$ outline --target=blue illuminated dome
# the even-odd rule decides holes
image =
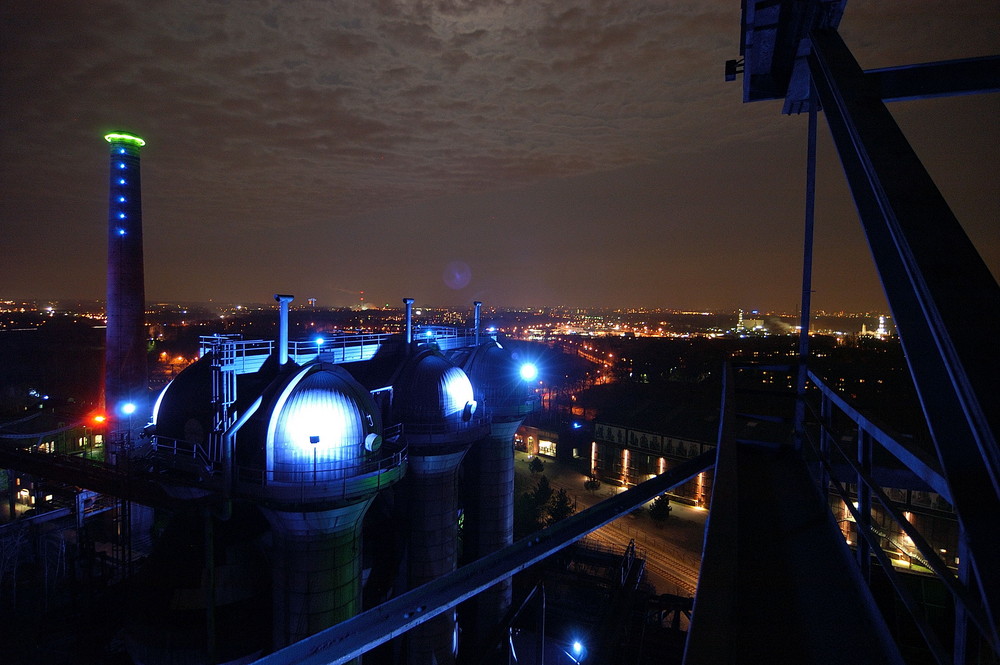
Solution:
[[[394,384],[393,413],[396,419],[409,423],[435,424],[461,418],[474,403],[472,383],[464,371],[436,351],[423,351],[409,361]]]
[[[371,435],[377,436],[382,427],[376,407],[369,393],[345,371],[333,365],[317,364],[298,369],[280,389],[268,416],[265,442],[267,469],[274,472],[275,481],[304,482],[330,480],[363,472],[364,461],[378,448],[372,445]]]
[[[153,422],[157,436],[173,442],[182,450],[192,450],[198,447],[207,452],[209,446],[209,435],[212,430],[211,363],[210,357],[206,356],[183,370],[165,387],[156,400],[153,411]]]
[[[537,367],[533,363],[516,358],[514,354],[494,341],[488,341],[470,352],[466,351],[461,357],[454,355],[453,360],[460,362],[467,372],[474,386],[476,399],[489,410],[517,408],[523,408],[526,401],[533,394],[525,376],[528,367],[535,371],[530,377],[530,381],[537,377]]]

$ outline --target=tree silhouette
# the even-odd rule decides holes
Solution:
[[[664,494],[657,497],[653,502],[649,509],[649,516],[656,522],[661,523],[665,522],[668,518],[672,509],[668,496]]]
[[[541,509],[548,503],[554,491],[550,484],[549,480],[543,475],[539,480],[535,488],[531,493],[531,495],[536,505]]]
[[[560,489],[552,495],[546,506],[546,514],[547,512],[546,524],[551,525],[574,514],[575,510],[574,503],[569,497],[565,489]]]
[[[544,469],[544,464],[539,457],[534,456],[529,464],[529,470],[533,475],[536,474],[542,473]]]

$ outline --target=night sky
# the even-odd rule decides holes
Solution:
[[[279,291],[329,307],[366,301],[398,305],[404,295],[424,304],[627,306],[793,310],[799,301],[806,116],[781,116],[779,102],[743,105],[740,84],[723,82],[723,61],[739,56],[739,0],[551,0],[259,1],[161,0],[153,2],[3,0],[0,9],[0,298],[104,298],[108,160],[104,133],[121,128],[146,138],[142,166],[147,299],[263,303]],[[995,275],[1000,273],[1000,94],[894,104],[893,111]],[[852,0],[840,31],[865,68],[1000,53],[1000,1]],[[822,118],[814,308],[884,311],[884,300]]]

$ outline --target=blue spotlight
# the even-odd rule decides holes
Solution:
[[[134,403],[129,402],[122,405],[121,410],[125,415],[130,415],[135,412],[137,407]]]
[[[538,375],[538,370],[536,365],[532,363],[525,363],[521,365],[519,372],[521,379],[525,381],[533,381]]]

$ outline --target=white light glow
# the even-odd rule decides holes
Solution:
[[[274,471],[276,481],[307,482],[314,478],[321,481],[342,478],[346,471],[360,464],[365,454],[366,422],[361,405],[349,394],[344,391],[344,379],[329,371],[310,372],[306,370],[287,386],[274,410],[268,430],[268,467]]]
[[[464,411],[466,404],[474,401],[474,397],[472,385],[466,373],[457,367],[449,367],[441,377],[439,389],[442,409],[442,414],[447,417]]]

